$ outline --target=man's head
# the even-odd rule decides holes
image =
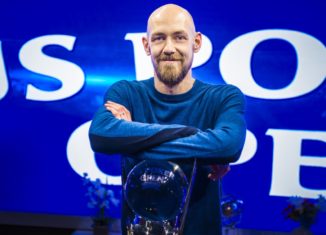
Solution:
[[[150,55],[154,67],[155,75],[161,82],[170,87],[172,87],[178,84],[187,77],[191,77],[191,68],[194,52],[198,52],[201,46],[201,34],[196,32],[194,23],[192,17],[187,10],[173,4],[168,4],[156,9],[150,16],[148,20],[147,31],[147,37],[143,37],[143,44],[147,55]]]

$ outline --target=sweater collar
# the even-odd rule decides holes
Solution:
[[[194,94],[195,96],[196,92],[200,85],[200,81],[196,79],[191,89],[188,91],[184,93],[176,95],[172,95],[164,94],[156,90],[154,84],[154,78],[153,78],[146,80],[146,84],[149,89],[149,92],[154,96],[159,99],[163,101],[172,102],[179,102],[184,101],[190,99]]]

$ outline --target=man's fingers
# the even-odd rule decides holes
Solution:
[[[110,111],[115,118],[119,119],[123,119],[127,121],[131,121],[130,114],[129,116],[126,112],[122,112],[118,111],[115,109],[111,107],[106,107],[108,111]]]
[[[231,169],[229,165],[228,164],[226,165],[211,165],[211,172],[208,176],[208,178],[209,178],[214,181],[220,179],[226,175],[230,170]]]
[[[106,109],[110,110],[112,112],[113,111],[117,113],[121,112],[117,107],[109,104],[105,104]]]
[[[123,115],[130,116],[130,112],[123,106],[118,106],[109,104],[105,104],[106,109],[108,109],[112,112],[113,111],[118,114]]]
[[[112,107],[106,106],[106,109],[111,112],[114,117],[118,118],[119,117],[119,113],[116,109]]]
[[[109,101],[104,104],[104,105],[108,111],[109,111],[113,114],[115,118],[127,120],[125,121],[131,121],[131,115],[128,109],[124,107],[125,106]]]
[[[104,104],[106,107],[111,107],[115,109],[119,112],[129,112],[128,109],[127,109],[122,105],[112,102],[109,101]]]

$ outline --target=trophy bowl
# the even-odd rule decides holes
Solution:
[[[129,173],[124,188],[124,192],[126,200],[130,208],[136,215],[140,216],[146,220],[153,221],[165,221],[175,219],[182,211],[184,205],[188,187],[187,179],[181,168],[176,164],[171,162],[158,160],[145,160],[137,164]]]

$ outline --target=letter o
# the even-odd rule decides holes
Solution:
[[[219,65],[222,76],[226,83],[233,84],[238,87],[248,96],[265,99],[283,99],[292,98],[304,95],[312,91],[322,84],[326,77],[326,48],[319,40],[307,34],[298,31],[288,30],[280,30],[273,29],[269,30],[263,30],[251,32],[243,35],[230,42],[224,49],[221,55]],[[298,61],[296,74],[291,83],[286,87],[279,89],[267,89],[258,85],[253,78],[250,67],[252,53],[255,47],[261,42],[270,39],[280,39],[289,42],[294,48],[297,55]]]

